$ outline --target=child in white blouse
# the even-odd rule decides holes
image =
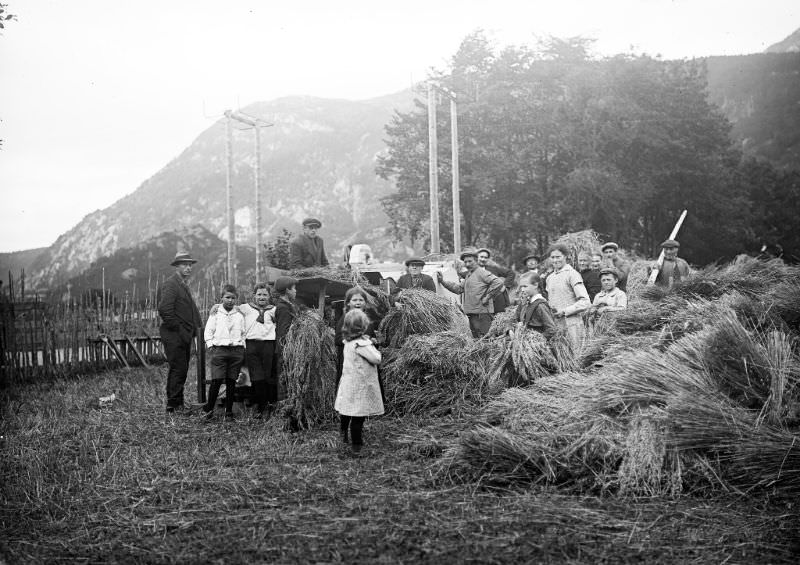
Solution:
[[[365,334],[369,326],[369,318],[361,309],[353,309],[346,313],[342,330],[344,342],[344,355],[342,375],[338,389],[334,408],[340,413],[340,426],[342,443],[348,443],[348,430],[351,436],[353,453],[358,454],[361,450],[363,443],[362,433],[365,416],[383,415],[384,411],[377,368],[381,361],[381,354]]]

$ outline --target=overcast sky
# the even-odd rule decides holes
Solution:
[[[8,23],[0,38],[0,149],[0,252],[48,246],[92,211],[106,207],[132,191],[181,152],[225,110],[291,94],[363,99],[399,91],[422,79],[430,67],[443,68],[466,35],[481,27],[499,45],[533,43],[535,36],[595,37],[595,50],[604,56],[628,51],[671,58],[758,53],[800,27],[798,0],[517,0],[407,0],[391,2],[338,0],[286,1],[229,0],[225,2],[202,0],[2,0],[19,19]]]

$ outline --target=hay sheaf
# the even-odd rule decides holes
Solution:
[[[795,338],[775,329],[762,333],[744,325],[731,308],[697,332],[689,333],[662,350],[651,348],[605,358],[601,369],[587,374],[568,373],[536,380],[527,390],[509,389],[486,407],[474,430],[462,435],[446,453],[441,468],[446,477],[500,482],[544,482],[583,492],[614,492],[626,495],[674,495],[683,491],[714,489],[739,492],[770,489],[788,496],[800,495],[800,443],[796,434],[800,401],[800,364]]]
[[[312,267],[300,269],[294,269],[289,271],[290,276],[298,279],[319,277],[361,286],[370,285],[369,281],[356,269],[352,269],[342,266],[333,266],[321,267]]]
[[[560,332],[549,341],[538,332],[527,329],[519,325],[514,325],[501,337],[497,339],[497,345],[490,361],[491,370],[488,377],[489,383],[505,384],[512,386],[526,385],[538,379],[554,373],[577,370],[577,364],[569,342],[564,333]]]
[[[458,306],[452,303],[447,299],[429,291],[416,289],[406,289],[403,293],[395,308],[390,310],[381,322],[379,330],[384,336],[386,345],[392,348],[399,348],[412,335],[428,334],[440,332],[455,332],[470,335],[468,322],[466,317]]]
[[[286,399],[280,402],[279,412],[286,420],[287,426],[309,429],[331,418],[334,414],[333,405],[336,376],[336,355],[333,332],[315,311],[306,310],[299,313],[293,322],[286,337],[282,355],[281,383],[286,393]]]
[[[432,415],[459,414],[471,409],[483,400],[489,394],[487,375],[492,344],[483,340],[473,340],[466,332],[449,332],[415,335],[410,336],[399,349],[388,349],[384,351],[384,361],[381,367],[388,409],[395,414],[428,414]]]

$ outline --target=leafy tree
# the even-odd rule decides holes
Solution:
[[[559,234],[591,227],[622,244],[649,253],[665,238],[682,209],[690,209],[690,219],[681,236],[693,261],[704,262],[736,251],[752,236],[740,227],[751,223],[747,186],[736,172],[740,155],[731,148],[729,123],[706,99],[705,67],[695,62],[664,62],[648,57],[616,57],[600,61],[589,57],[591,43],[580,38],[544,41],[535,48],[515,47],[496,52],[479,30],[466,38],[452,60],[449,70],[434,73],[433,79],[458,95],[461,195],[465,244],[486,244],[505,254],[521,247],[542,249]],[[387,151],[378,161],[377,174],[395,181],[399,190],[382,201],[398,237],[428,238],[427,110],[419,99],[413,111],[395,114],[387,129]],[[446,187],[450,181],[449,112],[437,111],[439,139],[439,184]],[[442,248],[452,232],[449,191],[441,190],[440,197]]]
[[[282,233],[278,236],[274,242],[268,242],[265,244],[265,258],[269,266],[280,269],[289,269],[289,243],[293,236],[292,232],[283,227]]]

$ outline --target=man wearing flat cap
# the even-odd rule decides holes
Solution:
[[[618,288],[623,291],[626,291],[626,285],[631,266],[628,262],[623,259],[618,253],[619,247],[615,242],[606,242],[601,247],[601,251],[604,257],[605,267],[612,267],[616,269],[619,275]]]
[[[302,221],[303,233],[290,241],[290,246],[289,269],[301,269],[315,267],[324,267],[329,265],[325,252],[323,239],[317,235],[317,231],[322,225],[320,221],[315,218],[307,218]]]
[[[435,283],[432,277],[421,272],[425,265],[425,261],[417,257],[411,257],[405,261],[407,272],[398,278],[395,288],[391,295],[395,297],[402,291],[406,289],[418,288],[430,291],[436,293],[436,288]]]
[[[162,321],[159,329],[162,343],[169,367],[166,388],[167,401],[166,410],[170,413],[184,410],[184,387],[188,372],[192,340],[202,326],[202,321],[198,309],[187,283],[192,271],[193,265],[196,261],[186,252],[178,252],[171,264],[175,269],[175,274],[167,279],[161,286],[158,293],[158,311]]]
[[[478,254],[476,250],[469,249],[463,251],[460,256],[467,270],[466,276],[461,283],[446,282],[441,272],[437,272],[437,279],[446,289],[455,294],[463,294],[463,309],[469,320],[470,327],[473,337],[481,337],[487,333],[492,321],[494,310],[493,303],[494,297],[504,289],[503,280],[478,265]]]
[[[660,269],[658,269],[658,263],[654,264],[652,268],[658,270],[658,274],[655,280],[655,284],[667,288],[671,287],[674,283],[679,282],[689,276],[690,270],[688,263],[683,259],[677,256],[680,245],[678,241],[672,239],[668,239],[661,244],[664,254],[664,259]]]

